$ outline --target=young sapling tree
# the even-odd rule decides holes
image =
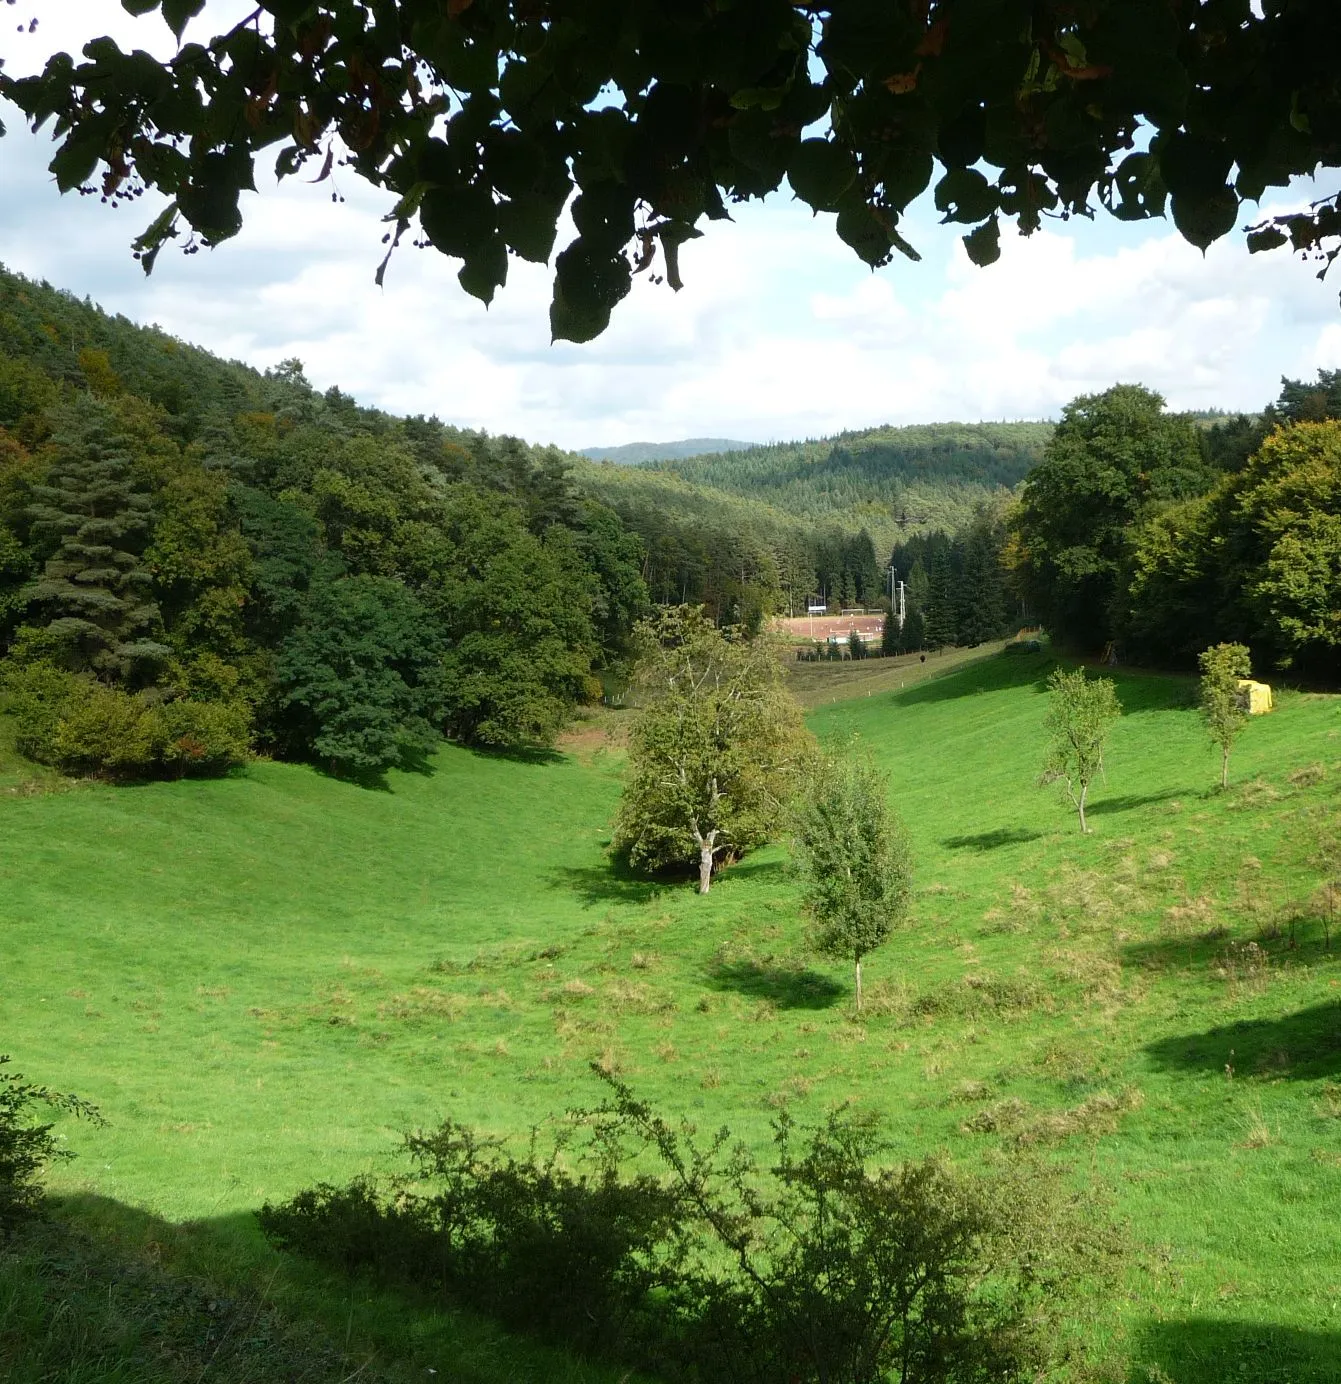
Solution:
[[[1103,772],[1105,744],[1112,725],[1123,712],[1112,679],[1089,679],[1082,668],[1068,673],[1059,667],[1049,676],[1050,704],[1044,723],[1049,739],[1041,783],[1062,782],[1077,813],[1082,833],[1088,834],[1085,805],[1092,780]]]
[[[894,929],[906,920],[910,909],[912,869],[911,852],[905,828],[888,806],[888,780],[867,761],[850,757],[823,760],[795,809],[794,853],[803,877],[803,906],[812,921],[816,946],[826,954],[847,958],[854,963],[856,1008],[862,1008],[862,957],[883,944]]]
[[[1205,649],[1198,657],[1202,675],[1199,684],[1199,707],[1212,740],[1220,747],[1222,755],[1221,790],[1227,789],[1230,752],[1234,742],[1246,725],[1249,717],[1246,700],[1239,686],[1239,681],[1251,678],[1251,664],[1249,649],[1242,644],[1222,643]]]

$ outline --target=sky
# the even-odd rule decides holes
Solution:
[[[373,282],[390,198],[349,175],[333,180],[345,202],[331,205],[331,185],[258,177],[259,194],[243,194],[245,229],[230,243],[186,258],[169,246],[147,280],[128,247],[157,211],[148,195],[131,209],[58,194],[46,168],[54,147],[0,102],[0,263],[259,369],[297,356],[316,387],[337,385],[364,403],[570,448],[710,436],[762,442],[819,436],[873,425],[1056,417],[1067,400],[1121,381],[1147,384],[1178,409],[1258,409],[1278,393],[1280,380],[1341,367],[1341,272],[1320,284],[1313,267],[1281,252],[1250,257],[1237,231],[1202,254],[1181,240],[1170,223],[1052,222],[1029,240],[1005,233],[1001,261],[978,270],[924,198],[900,227],[924,257],[871,272],[834,235],[832,215],[815,216],[786,192],[740,208],[681,250],[682,292],[639,280],[602,338],[582,346],[549,342],[549,270],[512,259],[508,283],[488,309],[459,289],[456,261],[407,246],[396,254],[381,290]],[[175,42],[157,14],[132,20],[115,0],[19,0],[0,24],[0,56],[11,74],[33,71],[57,47],[73,52],[98,33],[164,55]],[[211,0],[186,37],[206,38],[246,11],[240,0]],[[1301,185],[1261,211],[1298,206],[1313,190]]]

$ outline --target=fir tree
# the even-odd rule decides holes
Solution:
[[[147,683],[170,652],[159,640],[161,617],[151,591],[152,577],[140,559],[151,533],[151,498],[133,475],[133,461],[124,439],[116,435],[113,412],[91,396],[83,397],[57,415],[53,443],[57,456],[45,483],[34,486],[29,516],[34,537],[56,547],[41,576],[26,589],[29,606],[41,612],[50,643],[60,650],[63,661],[75,671],[92,671],[105,682]]]
[[[966,536],[963,545],[963,569],[961,585],[959,645],[975,646],[1000,636],[1008,620],[1002,590],[1002,573],[998,557],[999,545],[994,545],[990,531],[983,524],[976,524]]]
[[[950,544],[942,538],[932,552],[928,578],[929,588],[926,612],[926,642],[933,648],[939,648],[956,643],[958,635],[959,617],[955,577]]]

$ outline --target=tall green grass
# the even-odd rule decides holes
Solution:
[[[887,768],[919,860],[915,922],[869,961],[870,1011],[856,1020],[847,970],[809,955],[783,848],[774,846],[728,871],[705,900],[684,887],[621,877],[602,853],[619,787],[620,756],[608,751],[529,762],[443,751],[429,776],[393,775],[389,792],[366,791],[293,766],[259,764],[231,780],[0,798],[0,1041],[27,1074],[98,1101],[110,1125],[67,1131],[81,1156],[52,1179],[77,1221],[233,1281],[275,1273],[275,1295],[332,1322],[329,1285],[263,1249],[247,1212],[309,1184],[387,1168],[400,1130],[452,1116],[506,1134],[598,1097],[587,1064],[599,1061],[667,1110],[763,1144],[781,1107],[804,1119],[848,1099],[881,1112],[901,1154],[939,1150],[967,1167],[1025,1155],[1055,1160],[1102,1193],[1128,1230],[1132,1258],[1119,1295],[1081,1311],[1075,1335],[1104,1379],[1327,1381],[1341,1377],[1341,966],[1324,947],[1314,890],[1328,876],[1321,848],[1340,831],[1341,701],[1287,692],[1275,714],[1252,722],[1231,762],[1232,790],[1213,792],[1219,765],[1181,679],[1117,674],[1124,706],[1084,839],[1054,789],[1036,788],[1048,664],[1044,657],[992,658],[918,685],[820,709],[811,720],[822,739],[856,741]],[[357,1314],[367,1348],[477,1378],[554,1377],[553,1359],[483,1367],[508,1353],[488,1328],[379,1298]]]

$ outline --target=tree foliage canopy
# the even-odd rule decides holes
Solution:
[[[911,849],[905,828],[888,807],[889,780],[871,764],[855,757],[824,760],[811,776],[796,810],[793,847],[803,878],[803,905],[812,922],[814,942],[822,952],[854,961],[857,1009],[862,1008],[861,965],[863,957],[883,944],[908,913],[912,881]]]
[[[1205,461],[1198,432],[1186,418],[1166,413],[1163,397],[1139,385],[1117,385],[1101,394],[1082,396],[1068,404],[1040,463],[1028,476],[1015,520],[1014,565],[1027,598],[1055,636],[1087,648],[1099,648],[1112,635],[1114,606],[1132,525],[1167,502],[1199,494],[1209,486],[1213,474]]]
[[[834,0],[819,4],[748,0],[695,7],[659,0],[263,0],[246,20],[163,61],[103,37],[86,44],[82,60],[56,52],[39,75],[18,80],[0,72],[0,91],[61,141],[51,167],[61,189],[89,188],[107,199],[134,198],[149,187],[169,200],[135,244],[145,266],[184,228],[188,250],[235,235],[263,153],[281,178],[315,167],[324,179],[338,160],[397,197],[387,238],[392,248],[407,233],[462,261],[461,285],[487,303],[506,280],[510,255],[555,266],[551,327],[556,339],[590,340],[659,252],[665,281],[679,288],[678,248],[734,203],[789,187],[816,211],[835,213],[837,235],[871,266],[917,252],[898,229],[904,208],[930,186],[944,221],[966,227],[967,252],[980,265],[997,259],[1003,218],[1031,233],[1046,215],[1091,215],[1100,207],[1127,221],[1170,213],[1182,236],[1202,248],[1228,233],[1266,189],[1341,163],[1341,93],[1335,81],[1341,14],[1332,0],[1091,0]],[[1335,256],[1341,215],[1336,198],[1256,228],[1248,243]],[[179,37],[207,0],[122,0],[136,16],[158,11]],[[554,256],[559,217],[573,195],[574,239]]]
[[[495,748],[552,741],[576,704],[602,695],[595,671],[622,663],[632,625],[647,605],[642,543],[610,510],[575,486],[568,460],[554,450],[460,431],[431,418],[398,419],[360,406],[337,388],[318,395],[292,360],[263,377],[0,270],[0,655],[0,689],[18,717],[24,753],[75,772],[126,775],[221,771],[255,745],[365,775],[425,754],[442,735]]]
[[[1041,782],[1062,782],[1077,813],[1082,834],[1089,832],[1086,816],[1086,802],[1089,788],[1095,777],[1103,772],[1106,740],[1113,724],[1123,714],[1113,681],[1106,678],[1089,678],[1082,667],[1069,671],[1056,667],[1048,679],[1050,695],[1048,711],[1044,723],[1048,743]]]
[[[701,891],[707,893],[716,863],[759,846],[777,832],[812,749],[796,703],[784,687],[776,649],[767,639],[745,640],[720,631],[696,608],[683,607],[663,612],[640,627],[641,655],[637,688],[644,707],[632,732],[624,794],[615,824],[614,848],[636,866],[653,869],[697,864]]]

